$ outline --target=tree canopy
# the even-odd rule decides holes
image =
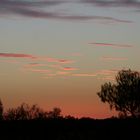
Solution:
[[[24,103],[21,104],[21,105],[15,108],[9,108],[3,115],[4,120],[41,120],[50,119],[54,118],[52,119],[57,119],[62,117],[61,114],[61,109],[59,108],[53,108],[53,110],[51,111],[44,111],[39,107],[37,106],[39,105],[35,105],[29,106],[28,104]]]
[[[140,72],[130,70],[123,70],[119,71],[116,77],[116,83],[113,83],[109,82],[102,85],[101,86],[101,90],[97,94],[100,98],[102,102],[107,103],[105,102],[109,103],[110,107],[110,109],[115,109],[121,113],[122,113],[126,116],[136,117],[140,117]]]

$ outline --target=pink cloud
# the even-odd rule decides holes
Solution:
[[[102,43],[92,42],[87,44],[94,45],[100,47],[107,47],[120,48],[132,48],[134,46],[130,45],[122,44],[118,44],[106,43]]]
[[[45,59],[49,62],[57,62],[57,59],[48,57],[48,58]]]
[[[59,59],[56,61],[63,64],[74,63],[74,61],[70,60],[63,59]]]
[[[70,74],[70,72],[62,71],[58,71],[57,74],[60,75],[65,75]]]
[[[81,77],[93,77],[97,76],[97,74],[93,74],[83,73],[78,73],[76,74],[72,74],[72,76]]]
[[[24,67],[28,67],[28,68],[32,67],[36,67],[47,66],[47,64],[34,63],[30,63],[26,65],[24,65]]]
[[[50,71],[51,70],[41,69],[29,69],[30,71],[40,73],[49,73]]]
[[[107,77],[109,80],[110,77],[114,77],[114,75],[120,70],[114,69],[110,70],[100,70],[96,72],[92,73],[80,73],[72,74],[72,76],[81,77],[97,77],[95,76],[99,77],[102,76],[103,77]]]
[[[66,71],[73,71],[78,69],[71,67],[70,67],[64,67],[63,70]]]
[[[115,74],[119,71],[117,70],[114,69],[110,70],[101,70],[96,73],[99,75],[110,75]]]
[[[63,59],[59,59],[51,57],[43,57],[40,56],[36,57],[36,60],[45,61],[49,62],[62,63],[63,64],[74,63],[74,61],[70,60]]]
[[[29,54],[25,54],[11,53],[0,53],[0,57],[9,57],[13,58],[11,57],[18,58],[28,58],[33,59],[38,58],[34,56]]]

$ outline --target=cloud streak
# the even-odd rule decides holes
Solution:
[[[83,3],[92,4],[96,6],[109,7],[129,7],[140,8],[140,1],[138,0],[108,0],[110,1],[106,0],[79,0],[79,2]]]
[[[106,70],[105,68],[105,70],[101,70],[96,72],[97,75],[103,76],[107,76],[116,74],[118,71],[117,69]]]
[[[44,62],[42,61],[51,63],[66,64],[73,63],[76,61],[64,59],[59,59],[51,57],[46,57],[33,55],[29,54],[15,53],[0,53],[0,57],[5,58],[26,58],[30,59],[34,61],[40,61]],[[46,66],[46,64],[33,63],[29,63],[31,64],[28,64],[28,66]]]
[[[107,78],[105,77],[109,78],[114,76],[119,70],[115,69],[108,70],[104,69],[106,70],[100,70],[93,73],[76,73],[72,74],[72,76],[77,77],[96,77],[99,78],[97,77]]]
[[[71,67],[70,67],[64,67],[63,70],[66,71],[73,71],[78,69]]]
[[[72,74],[72,76],[79,77],[96,77],[98,75],[96,74],[83,73],[78,73],[76,74]]]
[[[53,19],[62,20],[71,20],[77,21],[92,20],[100,20],[112,22],[127,23],[132,23],[132,21],[122,19],[112,18],[114,17],[102,16],[98,16],[92,15],[94,16],[82,15],[75,15],[63,13],[53,12],[46,11],[45,12],[44,7],[48,6],[52,6],[68,2],[68,1],[59,1],[54,0],[42,1],[41,0],[32,2],[34,1],[14,0],[1,0],[0,3],[0,15],[18,15],[26,17],[35,18]]]
[[[18,58],[25,58],[34,59],[38,57],[28,54],[24,54],[10,53],[0,53],[0,57],[5,57]]]
[[[87,44],[92,45],[94,46],[92,47],[106,47],[119,48],[132,48],[134,46],[125,44],[119,44],[107,43],[93,42]]]
[[[53,63],[53,62],[56,63],[65,64],[74,63],[76,61],[64,59],[59,59],[51,57],[40,57],[40,56],[36,58],[36,60],[45,61]]]
[[[45,73],[49,73],[50,71],[51,70],[43,69],[28,69],[32,72],[35,72],[45,74]]]

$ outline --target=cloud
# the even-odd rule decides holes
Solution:
[[[71,73],[69,72],[63,71],[59,71],[58,70],[57,75],[66,75]]]
[[[97,47],[95,46],[100,47],[106,47],[119,48],[132,48],[133,46],[132,45],[122,44],[118,44],[106,43],[92,42],[87,44],[92,45],[94,46],[92,47]]]
[[[69,67],[64,67],[63,70],[66,71],[72,71],[77,70],[77,68]]]
[[[72,74],[72,76],[79,77],[93,77],[97,76],[97,74],[93,74],[85,73],[78,73],[76,74]]]
[[[18,15],[26,17],[37,18],[53,19],[62,20],[73,20],[77,21],[90,20],[100,20],[112,22],[119,22],[128,23],[132,23],[132,21],[120,19],[115,18],[111,17],[102,16],[98,16],[92,15],[94,16],[82,15],[73,15],[64,13],[52,12],[46,11],[45,12],[44,7],[48,6],[52,6],[68,2],[69,1],[53,0],[44,1],[42,0],[35,1],[15,0],[1,0],[0,3],[0,15]]]
[[[47,66],[47,64],[35,63],[30,63],[23,66],[26,68],[38,67]]]
[[[112,75],[116,74],[119,70],[115,69],[110,69],[112,70],[101,70],[96,72],[97,75],[106,76]]]
[[[128,8],[132,7],[136,8],[140,8],[140,1],[138,0],[79,0],[79,2],[84,3],[92,4],[97,6],[108,7],[130,7]]]
[[[1,11],[4,10],[6,11],[7,10],[11,12],[14,11],[14,8],[18,9],[19,8],[23,8],[27,9],[25,8],[41,7],[52,6],[60,4],[65,2],[61,0],[0,0],[0,5]],[[3,6],[3,10],[2,8]]]
[[[105,77],[109,77],[107,78],[112,77],[119,71],[118,69],[114,69],[108,70],[104,69],[106,70],[100,70],[93,73],[78,73],[72,74],[72,76],[79,77],[98,77],[102,76],[102,78]]]
[[[43,69],[27,69],[30,70],[31,72],[44,73],[42,74],[46,73],[49,73],[50,71],[51,70]]]
[[[101,60],[110,61],[125,61],[129,59],[125,57],[113,57],[105,56],[101,58]]]
[[[34,56],[29,54],[24,54],[10,53],[0,53],[0,57],[9,57],[13,58],[11,57],[16,58],[28,58],[33,59],[38,58]]]
[[[63,64],[74,63],[74,61],[72,60],[60,59],[59,59],[56,61]]]
[[[40,61],[46,61],[51,63],[52,62],[64,64],[73,63],[76,61],[63,59],[58,59],[51,57],[36,56],[35,55],[27,54],[13,53],[0,53],[0,57],[11,58],[27,58],[37,61],[37,60]],[[31,63],[30,62],[30,66],[33,65],[31,66],[39,65],[43,65],[45,64]]]
[[[39,56],[35,58],[37,59],[35,60],[43,61],[52,62],[64,64],[73,63],[76,61],[64,59],[59,59],[51,57],[43,57]]]

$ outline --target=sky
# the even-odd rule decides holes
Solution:
[[[140,50],[140,25],[140,0],[0,0],[0,91],[0,97],[6,109],[10,107],[15,107],[24,102],[31,104],[37,104],[45,110],[49,110],[55,107],[61,107],[63,115],[71,115],[77,117],[107,118],[117,114],[115,111],[110,111],[108,104],[102,103],[97,95],[100,90],[101,85],[107,82],[115,82],[115,76],[119,70],[125,69],[140,70],[139,54]]]

